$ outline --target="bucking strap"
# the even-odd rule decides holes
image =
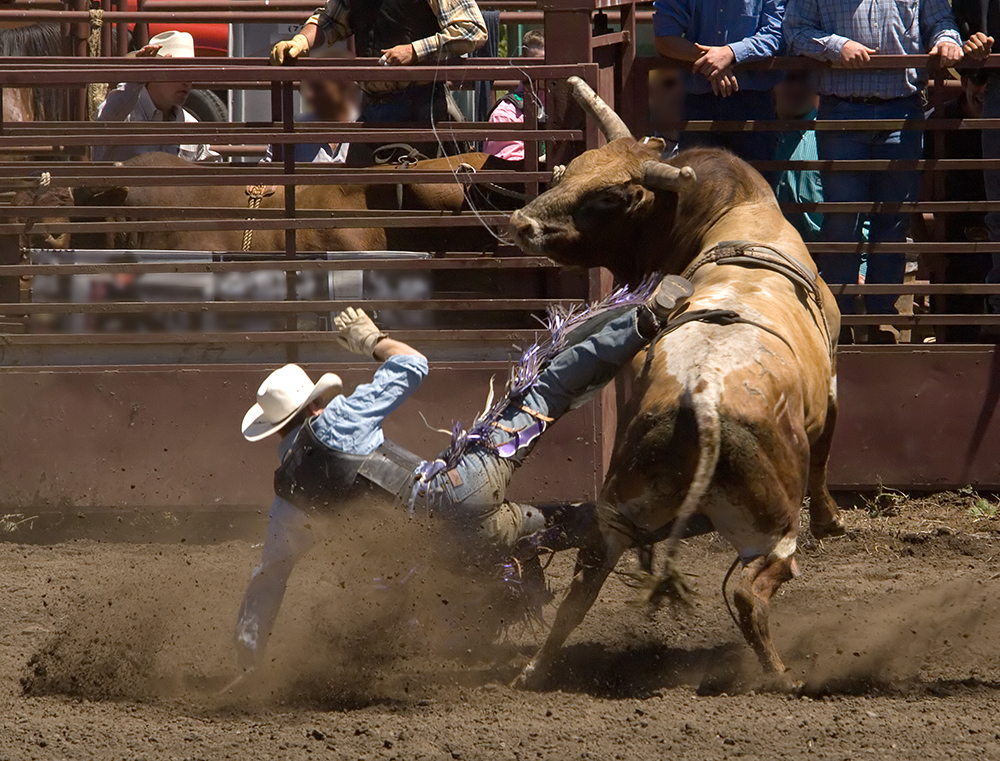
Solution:
[[[733,310],[713,309],[703,309],[683,313],[669,320],[648,345],[645,366],[647,371],[652,362],[657,344],[663,337],[686,324],[693,322],[701,322],[722,325],[747,324],[765,331],[775,336],[784,343],[794,352],[792,345],[779,333],[767,326],[743,317]]]
[[[707,264],[736,265],[766,268],[784,276],[803,289],[815,302],[832,360],[834,353],[833,337],[826,317],[823,295],[818,286],[817,275],[801,262],[785,252],[772,246],[741,240],[721,242],[695,259],[683,273],[683,277],[690,279],[698,269]]]

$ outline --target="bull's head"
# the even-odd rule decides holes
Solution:
[[[657,138],[636,140],[620,117],[581,79],[572,76],[569,81],[574,98],[598,123],[608,140],[604,147],[586,152],[572,161],[546,192],[512,215],[511,223],[516,241],[527,252],[549,257],[561,264],[589,267],[606,266],[622,279],[633,280],[654,269],[667,270],[669,263],[652,260],[660,256],[671,236],[678,213],[679,196],[698,185],[695,170],[689,166],[677,166],[659,159],[665,144]]]

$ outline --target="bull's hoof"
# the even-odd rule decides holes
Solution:
[[[792,695],[797,695],[801,693],[804,683],[793,679],[789,673],[786,672],[766,674],[758,691],[765,692]]]
[[[529,663],[511,683],[510,686],[514,689],[528,691],[538,691],[544,688],[547,680],[545,671],[541,669],[534,663]]]
[[[831,520],[823,523],[812,521],[810,523],[810,530],[813,536],[817,539],[822,539],[842,536],[846,535],[847,531],[843,515],[839,514]]]

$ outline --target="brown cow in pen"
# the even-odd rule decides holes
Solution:
[[[659,162],[660,140],[635,141],[620,118],[581,80],[571,80],[575,97],[600,123],[610,143],[569,163],[559,183],[511,217],[516,239],[524,250],[569,265],[606,266],[622,281],[634,283],[653,272],[685,274],[695,286],[695,294],[673,324],[635,362],[637,389],[623,420],[597,511],[599,518],[579,556],[572,587],[558,611],[549,639],[517,680],[520,686],[539,686],[561,645],[583,618],[624,551],[635,544],[671,536],[671,549],[685,532],[714,529],[734,546],[743,565],[735,597],[741,631],[779,687],[791,684],[769,634],[769,600],[781,584],[797,575],[794,553],[803,499],[810,496],[811,530],[818,538],[844,532],[841,518],[826,485],[827,461],[836,413],[835,343],[841,317],[797,231],[783,218],[771,189],[757,171],[727,151],[703,149],[686,151],[667,163]]]

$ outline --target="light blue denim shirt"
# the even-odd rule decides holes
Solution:
[[[948,41],[962,45],[949,0],[788,0],[784,31],[790,55],[803,55],[830,62],[838,62],[844,44],[850,40],[860,43],[884,55],[908,55],[926,53],[939,42]],[[856,97],[897,98],[915,95],[927,84],[927,72],[923,69],[863,70],[825,69],[817,73],[820,93],[845,98]]]
[[[313,419],[312,426],[317,438],[331,448],[348,453],[361,455],[370,454],[384,442],[382,424],[385,418],[396,409],[417,389],[428,372],[428,365],[425,358],[409,355],[397,355],[388,358],[376,372],[371,383],[359,385],[349,396],[339,395],[330,402],[320,415]]]
[[[682,36],[691,42],[709,46],[730,45],[737,64],[764,59],[783,53],[782,24],[786,0],[655,0],[654,5],[654,32],[657,37],[670,36]],[[768,90],[780,80],[781,74],[761,71],[737,71],[737,78],[741,90]],[[688,93],[705,94],[711,92],[711,85],[702,75],[689,74],[687,83]]]

